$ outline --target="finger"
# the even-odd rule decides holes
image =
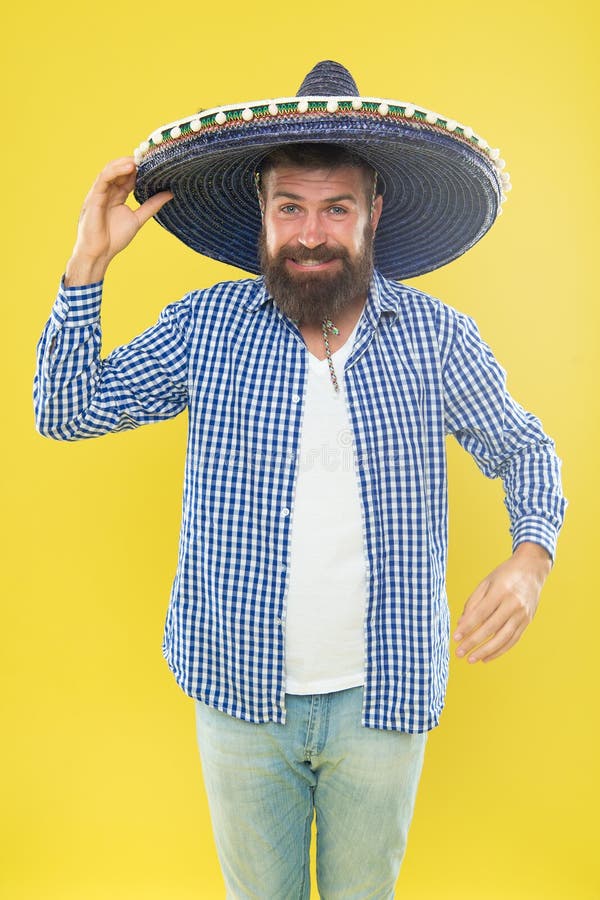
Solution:
[[[126,190],[126,197],[133,187],[137,171],[133,157],[124,157],[108,163],[96,178],[85,201],[96,199],[107,199],[116,186],[119,190]]]
[[[473,664],[479,661],[488,662],[508,651],[519,639],[525,629],[525,625],[516,623],[512,621],[506,624],[494,637],[474,650],[468,657],[468,663]]]
[[[492,653],[488,653],[483,657],[481,657],[481,662],[488,663],[504,654],[516,644],[523,634],[524,628],[521,628],[516,631],[511,639],[499,649]]]
[[[481,625],[470,632],[461,642],[456,650],[456,654],[459,658],[465,656],[475,648],[488,641],[504,626],[506,620],[499,617],[494,617],[487,620]]]
[[[113,160],[106,164],[100,175],[101,178],[109,181],[124,174],[137,172],[137,167],[133,156],[127,156]]]
[[[456,629],[453,636],[455,641],[460,641],[467,635],[482,624],[497,608],[500,603],[500,599],[495,599],[494,594],[490,592],[490,584],[486,581],[479,585],[467,601],[462,614],[457,623]]]
[[[488,640],[502,629],[508,622],[513,622],[515,627],[522,625],[524,628],[528,620],[524,608],[513,598],[502,593],[493,592],[489,594],[488,613],[480,624],[469,631],[464,630],[460,645],[457,651],[457,656],[464,656],[477,646]]]
[[[173,193],[169,191],[163,191],[154,195],[146,201],[134,211],[136,217],[141,228],[143,224],[156,214],[163,206],[173,198]]]

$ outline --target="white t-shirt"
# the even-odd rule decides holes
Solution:
[[[309,371],[300,450],[299,470],[292,516],[291,557],[285,629],[286,641],[286,692],[296,694],[325,693],[357,686],[364,682],[364,614],[366,589],[362,513],[353,456],[352,433],[348,417],[343,380],[343,369],[352,347],[356,327],[351,336],[332,357],[341,392],[336,393],[332,384],[327,360],[319,360],[309,353]]]

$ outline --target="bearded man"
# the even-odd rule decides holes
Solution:
[[[218,852],[229,898],[307,898],[310,892],[308,855],[312,820],[316,813],[318,886],[322,898],[388,898],[394,895],[422,766],[427,732],[439,722],[448,672],[449,613],[445,590],[447,535],[445,436],[454,434],[488,477],[503,477],[514,550],[473,592],[455,629],[457,653],[472,662],[493,660],[514,645],[535,613],[564,513],[558,459],[538,420],[522,409],[506,391],[504,374],[470,318],[393,279],[431,270],[465,252],[491,227],[510,184],[496,153],[470,129],[414,105],[361,97],[349,73],[339,64],[324,61],[309,73],[296,97],[211,110],[158,130],[131,157],[109,162],[86,197],[75,248],[40,345],[35,394],[38,429],[53,438],[72,440],[127,429],[188,411],[190,420],[180,552],[165,628],[164,653],[180,686],[195,702],[199,748]],[[191,293],[165,309],[156,325],[101,360],[99,314],[102,284],[108,265],[152,215],[195,250],[263,275]],[[133,211],[124,203],[133,188],[142,205]]]

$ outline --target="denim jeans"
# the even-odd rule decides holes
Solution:
[[[253,724],[233,718],[196,701],[196,714],[200,756],[217,849],[229,900],[308,900],[310,892],[309,851],[312,818],[316,814],[318,887],[322,900],[355,900],[392,898],[405,849],[423,758],[427,735],[368,729],[361,726],[362,687],[327,694],[286,697],[287,724]]]

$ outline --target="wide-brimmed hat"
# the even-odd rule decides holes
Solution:
[[[161,225],[198,252],[252,273],[259,273],[258,244],[261,220],[254,176],[270,152],[287,144],[322,142],[346,146],[377,171],[384,194],[383,211],[375,237],[375,266],[390,278],[408,278],[436,269],[463,254],[487,232],[498,215],[511,184],[499,152],[467,126],[412,103],[360,96],[352,75],[341,64],[323,60],[311,70],[294,97],[267,99],[205,110],[157,129],[134,151],[138,172],[134,195],[140,203],[161,190],[170,190],[175,196],[155,216]]]

